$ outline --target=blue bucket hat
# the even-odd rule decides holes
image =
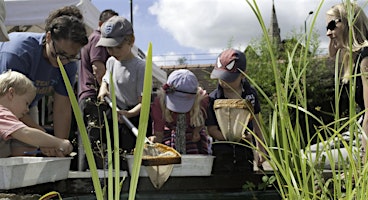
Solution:
[[[166,93],[165,102],[166,100],[166,105],[168,109],[174,112],[181,113],[185,113],[190,111],[195,101],[196,96],[198,88],[198,81],[196,76],[190,71],[186,69],[179,69],[181,70],[176,70],[171,73],[168,78],[167,83],[163,87]]]

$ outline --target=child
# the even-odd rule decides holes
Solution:
[[[71,131],[72,114],[72,109],[65,84],[60,71],[57,61],[57,57],[59,57],[65,69],[71,84],[74,85],[78,67],[80,49],[88,42],[87,34],[81,11],[75,6],[65,6],[50,13],[45,22],[45,33],[19,32],[13,32],[9,34],[10,41],[0,43],[0,73],[10,70],[19,72],[27,76],[33,83],[37,90],[37,94],[30,104],[30,111],[19,119],[28,126],[36,128],[40,130],[45,131],[44,127],[38,122],[38,103],[42,98],[51,94],[54,101],[53,102],[52,110],[54,114],[52,115],[54,135],[59,138],[68,139]],[[13,145],[23,146],[27,147],[28,145],[21,143],[17,141],[13,141]]]
[[[108,52],[111,56],[106,63],[106,72],[103,77],[98,96],[99,101],[103,101],[104,96],[109,95],[109,85],[112,84],[115,89],[117,105],[120,110],[117,114],[126,116],[136,127],[138,127],[142,96],[145,68],[145,61],[135,56],[131,50],[133,47],[135,40],[133,29],[131,23],[126,19],[120,16],[113,16],[101,26],[101,37],[96,46],[102,46],[106,47]],[[136,140],[136,136],[132,132],[125,124],[121,124],[119,128],[120,138],[120,148],[128,153],[134,149]],[[127,168],[125,160],[121,163],[122,169]],[[148,126],[147,135],[151,135],[151,126]],[[110,83],[110,73],[112,73],[113,79],[113,83]]]
[[[256,90],[250,85],[241,72],[245,72],[246,66],[246,59],[244,53],[233,49],[227,49],[218,56],[217,61],[211,75],[211,79],[219,79],[218,87],[209,94],[210,100],[208,111],[208,116],[206,123],[209,135],[218,141],[226,140],[225,139],[220,130],[214,109],[214,101],[217,99],[245,99],[250,101],[254,109],[254,119],[248,123],[248,127],[253,130],[257,137],[263,140],[263,136],[259,127],[259,118],[260,106]],[[226,163],[235,166],[229,166],[230,168],[235,167],[235,168],[244,167],[249,170],[253,170],[253,165],[251,165],[249,161],[253,161],[253,155],[249,148],[246,148],[240,145],[224,144],[215,144],[213,147],[213,153],[216,157],[217,160],[224,159],[233,159]],[[255,159],[259,166],[265,161],[262,155]],[[223,169],[227,166],[214,166],[214,171]],[[257,146],[261,152],[265,152],[264,148],[257,142]],[[245,136],[250,134],[244,133]]]
[[[103,161],[100,150],[104,148],[106,141],[102,140],[105,129],[102,113],[108,108],[105,104],[100,104],[97,100],[98,89],[106,70],[105,64],[109,56],[105,47],[95,47],[101,36],[100,28],[104,22],[106,22],[110,17],[119,15],[115,11],[108,9],[103,11],[102,11],[99,17],[98,28],[91,33],[88,44],[83,47],[81,51],[81,63],[78,74],[78,94],[79,106],[83,115],[84,121],[87,126],[87,130],[95,157],[96,164],[98,168],[103,168]],[[84,150],[83,148],[78,148],[78,170],[83,171],[88,168]],[[81,144],[81,137],[78,135],[79,144]]]
[[[14,139],[33,146],[35,151],[39,147],[44,155],[51,156],[59,156],[61,157],[69,154],[73,149],[71,143],[65,139],[60,139],[46,133],[38,129],[32,128],[27,126],[22,122],[19,119],[28,113],[30,104],[36,95],[36,89],[31,81],[24,75],[18,72],[10,71],[10,70],[0,75],[0,157],[4,157],[22,155],[26,155],[19,146],[17,147],[12,147],[12,142]]]
[[[204,90],[198,86],[198,81],[195,75],[190,71],[185,69],[181,69],[172,72],[169,76],[167,82],[159,91],[151,107],[151,114],[153,121],[153,125],[154,135],[151,139],[156,142],[160,142],[172,147],[182,154],[209,154],[208,147],[208,138],[206,133],[204,124],[206,117],[206,111],[208,103],[208,96]],[[180,131],[183,131],[183,140],[180,139]],[[180,120],[183,116],[185,119]]]

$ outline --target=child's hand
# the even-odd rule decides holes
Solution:
[[[118,117],[119,123],[124,123],[124,121],[122,119],[122,115],[129,119],[131,116],[130,112],[126,110],[120,110],[116,113],[118,113]]]
[[[50,147],[41,147],[40,149],[43,154],[50,157],[64,157],[72,152],[73,148],[69,140],[64,139],[59,146],[59,147],[54,148]]]
[[[156,136],[152,136],[148,137],[148,140],[154,143],[162,143],[162,138],[160,138]]]
[[[164,136],[163,132],[155,132],[154,135],[149,137],[149,139],[151,142],[158,143],[162,143],[163,141]]]
[[[200,140],[200,136],[199,132],[194,131],[192,135],[192,142],[198,142]]]
[[[58,151],[62,152],[64,156],[68,155],[73,151],[73,147],[69,140],[65,139],[61,145],[60,146],[58,150]]]
[[[256,158],[257,166],[262,166],[262,165],[266,160],[267,159],[263,156],[267,155],[267,153],[264,148],[260,148],[262,153],[258,152],[256,152]]]
[[[261,154],[257,153],[257,166],[262,166],[262,165],[266,160]]]
[[[110,96],[110,94],[107,88],[107,86],[105,82],[102,82],[105,84],[102,84],[99,90],[97,98],[99,101],[104,102],[104,97],[106,96]]]

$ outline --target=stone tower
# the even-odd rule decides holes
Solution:
[[[268,36],[269,34],[270,38],[272,38],[274,43],[277,44],[281,44],[280,28],[279,27],[278,23],[275,9],[274,0],[272,2],[272,11],[270,25],[268,32]]]

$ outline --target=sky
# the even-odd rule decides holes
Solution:
[[[214,63],[217,56],[221,51],[229,47],[244,51],[248,44],[260,38],[262,34],[262,30],[256,17],[250,6],[246,0],[91,0],[92,3],[101,11],[105,9],[112,9],[119,13],[119,15],[133,21],[133,26],[136,39],[135,45],[146,53],[150,41],[152,44],[153,61],[160,66],[178,64],[178,59],[183,57],[187,60],[187,64],[209,64]],[[333,5],[341,2],[341,0],[274,0],[277,18],[281,33],[281,40],[293,35],[293,33],[305,33],[305,23],[308,33],[313,21],[315,22],[313,30],[319,35],[320,47],[322,52],[326,52],[328,44],[328,39],[326,35],[326,29],[325,12]],[[257,4],[266,28],[270,26],[272,4],[272,0],[257,0]],[[363,5],[365,1],[360,1],[357,2],[368,14],[368,6]],[[131,17],[131,1],[133,9],[133,17]],[[254,5],[252,0],[249,1]],[[309,15],[312,10],[313,14]]]

